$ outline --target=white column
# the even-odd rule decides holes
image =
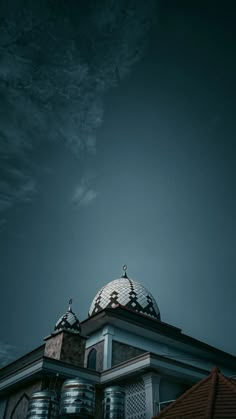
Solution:
[[[158,409],[160,398],[160,384],[161,376],[155,373],[150,372],[142,376],[142,378],[144,382],[145,387],[146,403],[146,418],[149,419],[158,414],[159,413]]]
[[[103,328],[104,344],[103,363],[103,369],[105,370],[111,368],[112,364],[112,342],[114,331],[113,333],[113,328],[110,326],[106,326]]]

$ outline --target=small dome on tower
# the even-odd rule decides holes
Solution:
[[[79,334],[81,331],[80,323],[79,320],[72,310],[72,298],[69,302],[69,307],[67,311],[64,315],[60,317],[56,324],[54,330],[53,334],[54,333],[61,331],[68,331],[70,332]]]
[[[125,265],[123,268],[125,272],[121,278],[113,280],[103,287],[96,295],[93,300],[89,310],[89,316],[91,316],[106,308],[114,308],[120,305],[128,308],[134,311],[148,316],[156,319],[160,320],[160,312],[157,304],[154,298],[150,292],[141,284],[129,278],[126,273],[127,266]]]

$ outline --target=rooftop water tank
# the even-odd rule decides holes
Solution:
[[[69,418],[93,418],[95,414],[95,386],[79,378],[71,379],[65,381],[63,385],[61,394],[60,411],[60,419]]]
[[[28,409],[27,415],[26,419],[54,419],[58,418],[59,408],[59,404],[56,392],[52,390],[44,390],[42,391],[38,391],[33,393],[30,399]]]
[[[119,386],[111,386],[113,387],[109,387],[104,390],[103,411],[103,415],[104,419],[124,419],[125,415],[125,393],[123,388]]]

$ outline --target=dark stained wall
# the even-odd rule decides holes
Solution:
[[[138,348],[118,342],[114,340],[113,339],[112,346],[112,366],[114,366],[140,355],[146,351],[144,351]]]
[[[63,333],[58,333],[57,335],[49,337],[46,342],[44,355],[50,358],[56,359],[58,360],[60,359],[62,342],[63,337]]]
[[[96,419],[103,419],[103,410],[102,406],[103,396],[103,390],[98,388],[97,387],[96,392],[95,405]]]
[[[83,366],[84,364],[84,357],[85,345],[86,339],[78,335],[66,332],[61,332],[56,335],[49,337],[46,342],[45,351],[44,355],[48,357],[60,360],[74,365]]]

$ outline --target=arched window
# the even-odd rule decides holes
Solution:
[[[95,370],[96,370],[96,364],[97,352],[95,348],[94,348],[92,349],[91,349],[88,355],[87,362],[87,368],[89,368]]]
[[[23,417],[26,417],[27,413],[29,400],[29,396],[25,393],[23,393],[23,394],[19,399],[16,404],[10,416],[11,419],[19,419]]]

